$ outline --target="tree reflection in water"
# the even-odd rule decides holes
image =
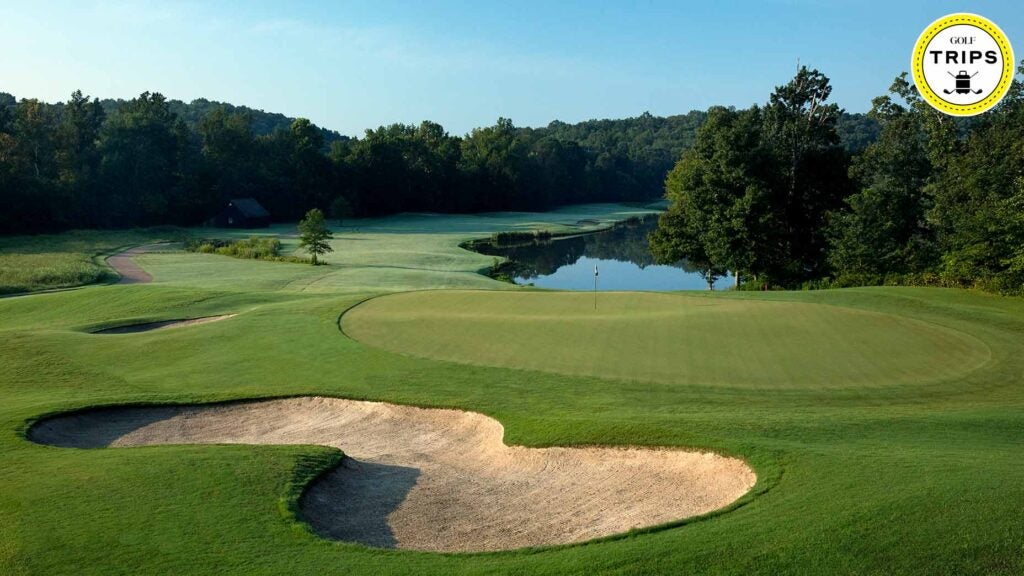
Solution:
[[[605,231],[557,239],[543,239],[502,247],[480,242],[474,248],[484,254],[507,257],[511,262],[507,270],[519,284],[532,284],[542,287],[575,290],[593,290],[593,269],[596,264],[601,270],[599,290],[707,290],[706,283],[698,271],[683,261],[671,266],[657,265],[649,249],[648,235],[657,225],[657,217],[649,217],[643,220],[628,221]],[[731,286],[731,281],[724,277],[716,282],[715,289],[723,289]]]

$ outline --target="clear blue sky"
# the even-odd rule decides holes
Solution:
[[[64,100],[75,88],[96,96],[129,98],[149,89],[183,101],[203,97],[309,118],[315,123],[353,135],[385,123],[436,120],[457,135],[507,116],[518,125],[541,126],[554,119],[573,122],[591,118],[618,118],[642,114],[670,115],[719,104],[743,106],[762,101],[794,72],[797,59],[826,73],[833,80],[835,101],[850,111],[867,111],[872,97],[884,92],[895,75],[906,69],[915,38],[930,21],[950,12],[976,12],[997,22],[1016,46],[1018,60],[1024,57],[1024,6],[1019,1],[993,2],[712,1],[546,1],[349,2],[333,1],[260,2],[48,1],[0,0],[0,91],[52,101]]]

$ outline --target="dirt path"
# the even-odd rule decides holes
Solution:
[[[755,483],[755,474],[743,461],[710,453],[663,449],[617,448],[528,448],[504,445],[501,423],[477,413],[313,397],[201,407],[98,409],[46,420],[31,429],[29,437],[36,442],[67,447],[88,447],[194,443],[319,444],[341,448],[350,458],[309,487],[301,503],[303,516],[322,536],[382,547],[442,551],[483,551],[578,542],[705,513],[726,506],[747,492]]]
[[[148,283],[152,281],[152,276],[139,267],[132,257],[139,255],[144,254],[161,245],[157,244],[151,244],[131,248],[109,257],[106,262],[121,276],[118,284]]]

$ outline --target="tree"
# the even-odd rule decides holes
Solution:
[[[302,205],[324,206],[331,200],[333,185],[333,166],[323,152],[324,141],[322,131],[305,118],[300,118],[294,121],[290,129],[289,140],[291,147],[291,193],[293,208]]]
[[[531,194],[538,205],[545,208],[553,204],[579,202],[585,201],[586,169],[586,153],[576,142],[566,142],[550,136],[545,136],[533,143],[529,151],[530,168],[528,172],[536,175],[533,184],[534,190]]]
[[[651,242],[663,263],[682,256],[709,270],[731,270],[748,274],[785,285],[819,277],[826,268],[825,222],[830,211],[837,209],[848,193],[847,157],[839,142],[835,127],[840,111],[836,105],[826,103],[831,91],[827,76],[803,66],[788,84],[776,88],[765,107],[741,111],[717,107],[710,110],[693,147],[685,152],[665,182],[670,215],[661,220]]]
[[[101,223],[107,225],[149,225],[181,221],[171,210],[181,179],[180,152],[187,143],[181,139],[189,133],[170,109],[166,99],[160,94],[147,92],[127,103],[104,125],[100,140],[103,186],[108,195],[105,202],[99,207]]]
[[[17,215],[13,220],[13,226],[24,231],[36,229],[65,218],[67,213],[57,179],[56,144],[57,114],[53,107],[34,99],[22,99],[14,109],[10,157],[12,173],[12,189],[9,193],[8,203],[3,208]]]
[[[907,273],[924,271],[936,265],[937,254],[933,229],[925,219],[932,200],[925,193],[925,185],[934,171],[929,159],[927,135],[920,114],[913,107],[903,106],[888,95],[874,99],[871,115],[881,126],[880,137],[856,157],[850,169],[850,174],[859,190],[846,200],[846,207],[832,215],[829,225],[829,262],[840,278],[846,277],[853,283],[878,281],[887,273]],[[891,89],[893,96],[899,97],[905,78],[900,76]]]
[[[676,264],[685,260],[690,266],[698,271],[707,283],[709,290],[713,290],[715,281],[726,273],[726,269],[715,263],[711,256],[706,252],[703,240],[704,230],[692,215],[697,212],[691,208],[689,197],[681,196],[672,208],[660,216],[658,228],[650,236],[650,248],[657,262],[669,264]]]
[[[51,107],[35,99],[21,100],[15,110],[14,129],[17,135],[17,153],[23,165],[23,171],[37,179],[52,178],[56,172],[54,142],[57,122]]]
[[[16,201],[17,193],[15,161],[16,140],[14,135],[13,120],[13,109],[16,104],[14,97],[4,93],[0,93],[0,204],[6,208],[0,211],[0,232],[7,232],[16,230],[22,215]]]
[[[850,191],[847,152],[840,146],[836,127],[841,111],[835,103],[826,103],[831,93],[830,79],[818,71],[801,67],[790,82],[775,89],[764,109],[763,144],[773,157],[775,173],[770,204],[777,213],[774,219],[781,227],[779,258],[770,263],[770,274],[774,278],[792,286],[801,281],[822,276],[827,270],[826,252],[827,248],[826,225],[829,213],[840,208]]]
[[[68,213],[61,224],[83,226],[94,225],[96,221],[95,207],[97,203],[98,183],[101,158],[98,146],[101,130],[107,116],[99,101],[83,95],[80,90],[76,90],[64,105],[62,117],[57,133],[57,148],[56,157],[58,168],[58,175]]]
[[[318,264],[318,256],[334,251],[329,242],[333,237],[332,233],[327,227],[323,212],[315,208],[308,211],[299,224],[300,238],[300,247],[306,250],[311,256],[311,261],[314,266]]]
[[[935,272],[945,285],[979,285],[1005,292],[1024,293],[1024,178],[1024,85],[1015,79],[1008,94],[996,109],[974,118],[953,118],[929,107],[903,73],[892,83],[891,95],[875,99],[872,114],[882,125],[881,137],[854,161],[850,171],[859,188],[843,209],[834,213],[829,227],[830,243],[829,258],[841,283],[876,283],[887,273]]]
[[[219,190],[229,191],[233,195],[247,195],[253,168],[255,142],[253,133],[251,116],[240,113],[229,113],[225,107],[217,107],[206,115],[198,124],[198,133],[201,138],[201,151],[214,186]]]
[[[412,211],[458,211],[457,193],[459,185],[458,163],[460,155],[459,139],[451,136],[437,123],[426,121],[417,126],[401,124],[394,124],[374,130],[367,130],[364,138],[352,144],[345,168],[353,173],[355,191],[349,197],[361,212],[374,215],[392,212],[397,205]],[[335,165],[342,165],[335,159]]]
[[[717,107],[710,109],[707,120],[698,132],[698,140],[694,147],[684,153],[666,180],[666,197],[670,203],[668,211],[659,221],[659,226],[651,238],[652,249],[660,263],[672,264],[684,258],[703,272],[711,289],[715,278],[730,270],[739,278],[740,272],[756,275],[764,272],[774,241],[772,234],[778,227],[772,220],[773,216],[767,203],[769,192],[765,177],[768,158],[760,143],[761,110],[756,107],[743,111]]]
[[[1024,292],[1024,275],[1021,266],[1024,238],[1019,211],[1024,202],[1021,181],[1024,170],[1024,98],[1020,81],[1015,80],[1010,92],[997,108],[976,119],[963,130],[963,126],[956,132],[966,134],[941,144],[944,152],[924,191],[934,202],[927,219],[934,228],[941,253],[940,271],[950,283],[969,285],[983,283],[1001,291]]]
[[[58,158],[62,181],[72,182],[93,177],[98,165],[98,157],[97,144],[101,129],[106,119],[106,113],[99,101],[84,95],[80,90],[76,90],[65,104],[57,136],[59,144]]]
[[[332,201],[330,208],[330,213],[331,217],[338,221],[338,227],[342,226],[343,220],[350,218],[352,215],[352,210],[351,205],[347,199],[344,196],[340,195]]]
[[[519,135],[511,120],[500,117],[494,126],[475,129],[462,141],[462,151],[460,165],[470,190],[469,200],[472,209],[493,209],[502,210],[535,208],[517,194],[520,190],[518,186],[525,165],[528,152],[524,141]],[[487,199],[482,197],[486,191]]]

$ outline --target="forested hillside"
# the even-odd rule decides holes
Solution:
[[[382,126],[354,139],[314,125],[306,120],[200,99],[187,104],[147,92],[132,100],[99,100],[75,92],[67,102],[50,104],[0,93],[0,203],[0,233],[27,233],[80,228],[119,228],[165,224],[195,225],[205,221],[231,197],[256,197],[279,220],[295,220],[312,207],[345,209],[358,215],[379,215],[407,211],[464,212],[503,210],[543,210],[557,205],[599,201],[649,201],[662,195],[665,176],[682,152],[691,147],[707,113],[699,111],[671,117],[642,116],[619,120],[594,120],[573,124],[554,122],[543,128],[520,128],[505,118],[461,137],[450,134],[438,123]],[[854,151],[876,138],[877,124],[862,115],[844,115],[844,141]]]

